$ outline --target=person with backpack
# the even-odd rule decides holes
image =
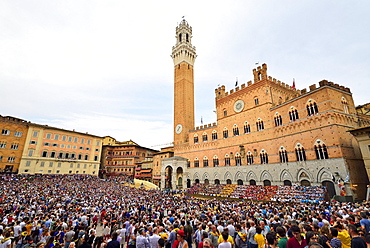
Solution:
[[[240,224],[236,224],[235,227],[235,247],[238,248],[247,248],[248,244],[248,239],[247,235],[241,227],[241,225]]]

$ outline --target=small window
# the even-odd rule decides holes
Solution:
[[[58,147],[58,144],[55,143],[51,145],[54,147]]]
[[[255,164],[254,163],[254,159],[253,154],[249,151],[248,150],[246,157],[248,166],[249,165]]]
[[[207,133],[203,133],[202,138],[203,142],[209,141],[208,140],[208,138]]]
[[[227,110],[224,110],[223,113],[224,117],[228,116],[227,115]]]
[[[45,141],[44,146],[50,146],[50,143],[46,142]]]
[[[53,167],[53,162],[49,162],[49,167]]]
[[[257,132],[258,131],[264,130],[264,123],[259,117],[256,123],[257,128]]]
[[[59,140],[59,134],[55,134],[54,139],[55,140]]]
[[[22,137],[22,132],[20,132],[16,131],[14,134],[15,137]]]
[[[199,141],[198,135],[195,135],[194,138],[194,143],[198,143]]]
[[[215,129],[212,133],[212,140],[217,140],[218,138],[217,132]]]
[[[51,133],[47,133],[46,135],[46,139],[51,139]]]
[[[286,149],[282,146],[281,146],[279,150],[280,163],[287,163],[288,161],[288,157]]]
[[[61,163],[59,162],[57,165],[58,169],[59,168],[61,167]]]
[[[227,128],[224,128],[223,133],[223,138],[228,138],[228,132]]]
[[[76,136],[74,139],[75,144],[76,143],[78,142],[78,138]]]
[[[244,128],[244,133],[246,134],[250,133],[250,126],[247,121],[246,123],[245,121]]]
[[[79,147],[80,150],[84,150],[84,147]]]
[[[34,131],[33,133],[33,137],[38,137],[38,131]]]
[[[40,165],[40,167],[44,167],[45,166],[45,162],[41,162]]]
[[[43,151],[42,153],[42,157],[47,157],[48,153],[47,151]]]
[[[307,111],[307,115],[310,116],[314,115],[318,113],[318,108],[316,102],[315,102],[311,99],[310,99],[307,104],[306,107]]]
[[[280,114],[276,113],[274,119],[275,127],[282,126],[282,118]]]
[[[219,165],[219,160],[217,156],[214,156],[213,161],[213,165],[214,167],[218,167]]]
[[[236,124],[235,124],[233,128],[233,134],[234,136],[238,136],[239,134],[239,129]]]
[[[37,144],[37,141],[32,140],[31,139],[30,144]]]
[[[260,154],[261,164],[268,164],[268,156],[265,150],[262,150]]]
[[[68,142],[72,142],[73,138],[74,137],[69,136],[68,138]]]
[[[62,141],[66,141],[67,137],[68,136],[64,135],[62,137]]]
[[[255,105],[259,105],[259,101],[258,98],[254,98],[254,101]]]
[[[10,130],[2,129],[2,135],[10,135]]]
[[[31,163],[31,161],[26,161],[26,165],[24,166],[29,167],[30,167]]]
[[[85,155],[85,160],[88,160],[88,155]]]
[[[2,141],[1,143],[0,141],[0,148],[6,148],[6,142]]]
[[[302,145],[301,144],[297,144],[295,148],[296,157],[297,161],[304,161],[306,160],[306,156],[305,151]]]
[[[14,150],[18,150],[19,144],[15,143],[13,144],[12,144],[10,149]]]
[[[11,163],[15,162],[15,157],[8,157],[8,162]]]
[[[29,150],[28,152],[28,156],[33,156],[34,150]]]

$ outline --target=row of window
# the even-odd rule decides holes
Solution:
[[[51,174],[53,173],[52,170],[48,170],[47,173],[47,174]],[[27,173],[29,172],[29,169],[26,169],[22,172]],[[55,173],[56,174],[60,174],[60,170],[56,170]],[[80,172],[79,171],[75,171],[74,175],[75,174],[80,174]],[[39,170],[38,174],[39,173],[41,173],[42,175],[43,171],[43,170]],[[71,170],[67,173],[71,174],[74,172]],[[86,174],[86,171],[82,171],[81,175],[82,174]],[[96,172],[97,171],[93,171],[92,174],[95,174]]]
[[[10,163],[14,163],[16,158],[14,157],[8,157],[7,162]],[[3,162],[3,158],[5,157],[1,156],[0,157],[0,162]]]
[[[258,157],[255,149],[253,154],[252,152],[248,151],[245,157],[245,164],[250,165],[255,164],[255,156],[260,158],[260,164],[268,164],[269,160],[267,152],[262,149]],[[316,153],[316,159],[329,159],[327,148],[324,144],[318,144],[320,143],[314,145],[315,155]],[[298,143],[294,151],[296,159],[296,161],[306,161],[306,153],[304,148]],[[280,163],[285,163],[289,162],[288,154],[285,148],[281,147],[279,151],[279,155]],[[234,158],[236,166],[242,166],[242,159],[241,154],[237,153]],[[230,156],[226,153],[224,160],[224,166],[231,166],[231,160]],[[213,166],[217,168],[220,164],[218,157],[214,155],[213,162]],[[207,156],[202,159],[203,167],[209,167],[209,162]],[[197,157],[194,160],[194,167],[200,167],[200,161]],[[190,167],[190,161],[187,166]]]
[[[309,115],[313,115],[319,112],[316,103],[309,103],[311,104],[307,106],[307,110],[309,114]],[[297,110],[293,108],[289,113],[290,123],[299,119],[298,111]],[[256,122],[256,129],[257,131],[261,131],[265,129],[263,120],[259,117]],[[276,126],[280,126],[283,124],[281,114],[280,116],[277,112],[274,118],[275,127]],[[245,121],[243,129],[245,135],[251,132],[251,128],[249,123]],[[235,123],[232,132],[233,130],[233,136],[237,136],[240,135],[239,128]],[[229,136],[229,132],[227,128],[225,127],[222,134],[223,134],[223,138],[228,138]],[[212,133],[212,140],[217,140],[218,136],[217,131],[214,130]],[[203,142],[208,141],[208,137],[207,133],[204,132],[202,136],[202,140]],[[199,138],[197,134],[195,134],[194,137],[194,143],[198,143],[199,142]]]
[[[61,152],[58,153],[54,151],[48,152],[50,151],[42,151],[41,156],[42,157],[46,157],[62,159],[72,159],[85,160],[89,160],[89,156],[88,154],[82,155],[84,154],[78,154],[77,157],[75,153],[71,153],[65,152],[67,153]],[[35,150],[29,150],[28,155],[29,156],[33,156],[33,154]],[[99,158],[96,154],[94,157],[94,161],[98,161]]]
[[[11,131],[6,129],[2,129],[2,130],[1,134],[4,135],[10,135],[11,133]],[[14,136],[17,137],[22,137],[22,135],[23,133],[18,131],[14,131]]]
[[[72,146],[68,144],[69,145],[61,144],[45,142],[44,145],[44,146],[48,146],[57,147],[60,145],[61,148],[73,149],[77,149],[77,148],[77,146],[75,145]],[[81,147],[78,148],[78,149],[83,150],[90,150],[89,146],[88,148],[87,146],[86,148],[81,146]],[[32,140],[31,139],[30,144],[36,145],[37,143],[37,141]],[[95,151],[99,151],[99,148],[96,148]]]
[[[84,144],[90,145],[91,143],[91,139],[80,138],[71,136],[57,134],[47,133],[46,132],[45,139],[51,139],[65,141]],[[34,131],[32,137],[38,137],[39,133],[39,131]],[[100,146],[100,141],[97,141],[97,146]]]
[[[19,144],[17,143],[13,143],[10,147],[10,149],[14,150],[18,150]],[[2,149],[6,149],[6,147],[7,143],[5,141],[1,141],[0,144],[0,148]]]

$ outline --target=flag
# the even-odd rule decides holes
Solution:
[[[296,89],[295,84],[295,79],[293,77],[293,83],[292,88],[295,89]]]
[[[203,120],[201,116],[201,123],[203,126]]]
[[[238,78],[236,78],[235,88],[236,86],[237,88],[238,82]]]

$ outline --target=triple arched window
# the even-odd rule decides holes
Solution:
[[[298,112],[296,108],[292,106],[291,108],[290,106],[289,116],[290,122],[292,122],[298,120],[299,118]]]
[[[257,132],[258,131],[264,130],[264,124],[261,118],[258,118],[256,124],[257,128]]]
[[[246,156],[247,164],[250,165],[254,164],[254,158],[252,152],[248,151]]]
[[[237,125],[235,124],[234,123],[233,130],[233,134],[234,136],[238,136],[239,134],[239,129]]]
[[[275,127],[280,126],[282,126],[282,119],[281,115],[277,112],[276,111],[274,119]]]
[[[282,163],[286,163],[288,162],[288,158],[286,149],[282,146],[281,146],[279,150],[279,155],[281,164]]]
[[[260,153],[261,164],[268,164],[268,157],[267,153],[263,148]]]
[[[239,153],[236,153],[235,158],[236,167],[237,166],[241,166],[242,164],[242,159]]]
[[[311,116],[317,114],[319,112],[318,109],[316,102],[314,100],[310,99],[307,103],[306,107],[308,116]]]
[[[317,160],[318,159],[327,159],[329,158],[326,145],[320,140],[317,140],[315,143],[314,148]]]
[[[306,161],[306,156],[305,151],[302,145],[298,143],[295,148],[296,157],[297,161]]]

